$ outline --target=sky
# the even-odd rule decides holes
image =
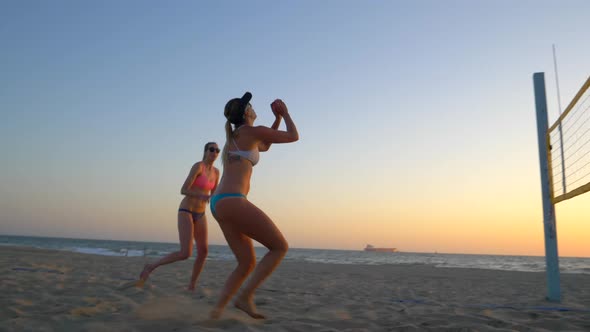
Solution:
[[[292,248],[361,249],[367,244],[414,252],[532,255],[544,255],[543,217],[532,74],[545,71],[550,124],[559,116],[551,45],[556,44],[561,105],[566,106],[590,74],[587,14],[590,8],[588,1],[284,1],[174,1],[98,1],[1,1],[0,9],[0,234],[169,242],[178,241],[176,218],[182,185],[192,165],[201,159],[203,145],[210,140],[225,144],[223,108],[228,100],[251,90],[259,124],[270,126],[274,118],[269,105],[276,97],[285,100],[301,138],[293,144],[273,145],[254,169],[249,200],[265,211],[278,225]],[[559,255],[590,257],[590,193],[556,205]],[[226,244],[219,227],[207,210],[210,244]]]

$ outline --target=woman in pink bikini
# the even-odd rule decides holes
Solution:
[[[190,290],[194,290],[198,278],[203,267],[208,253],[207,228],[207,222],[205,214],[205,209],[211,194],[215,189],[219,180],[219,170],[212,165],[217,158],[220,150],[215,142],[210,142],[205,145],[203,158],[201,162],[197,162],[192,168],[181,189],[181,194],[185,196],[180,204],[178,212],[178,226],[180,245],[180,250],[176,252],[171,253],[154,263],[145,265],[143,270],[140,275],[140,282],[145,282],[153,271],[160,266],[187,259],[191,256],[193,249],[192,239],[194,238],[197,248],[197,254],[188,288]]]
[[[250,102],[252,95],[248,91],[240,98],[234,98],[226,104],[224,114],[226,118],[226,142],[222,157],[224,167],[223,176],[210,201],[210,208],[237,260],[237,266],[228,277],[217,303],[210,314],[212,318],[218,318],[229,301],[238,290],[246,278],[252,273],[250,279],[238,295],[234,303],[235,307],[258,319],[266,318],[257,312],[253,299],[255,289],[273,272],[288,250],[287,242],[278,228],[266,214],[246,198],[250,188],[250,181],[253,169],[259,160],[259,152],[267,151],[273,143],[286,143],[298,141],[298,132],[285,104],[279,98],[270,105],[275,117],[272,127],[254,126],[256,114]],[[256,240],[269,250],[257,265],[252,240]],[[285,121],[286,131],[278,130],[281,119]]]

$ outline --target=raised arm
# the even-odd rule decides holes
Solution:
[[[281,100],[277,99],[271,105],[274,112],[276,109],[276,114],[280,115],[285,121],[286,131],[279,130],[262,126],[252,128],[254,136],[268,146],[273,143],[288,143],[297,141],[300,138],[296,127],[288,112],[286,105]]]
[[[278,114],[276,108],[273,108],[271,103],[271,108],[273,113],[275,116],[275,120],[272,125],[270,129],[278,130],[279,127],[282,119],[282,116]],[[272,143],[270,143],[262,141],[258,145],[258,150],[262,152],[267,151],[268,151]]]
[[[278,115],[275,115],[275,120],[272,125],[271,128],[275,130],[278,130],[279,127],[282,119],[282,116]]]

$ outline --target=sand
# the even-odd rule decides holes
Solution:
[[[0,331],[344,331],[590,331],[590,275],[576,274],[562,274],[563,302],[558,304],[545,301],[545,277],[543,273],[516,272],[472,269],[438,268],[420,265],[389,265],[385,266],[320,264],[284,261],[259,290],[255,301],[260,312],[268,316],[267,320],[255,320],[230,305],[219,320],[208,320],[208,315],[227,276],[236,263],[228,261],[207,261],[195,292],[186,291],[193,259],[165,266],[155,271],[143,288],[127,287],[141,270],[146,257],[111,257],[59,251],[12,247],[0,247]]]

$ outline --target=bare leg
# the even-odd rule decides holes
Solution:
[[[194,290],[197,281],[205,263],[208,252],[208,237],[207,220],[205,214],[198,220],[196,220],[193,226],[194,230],[193,236],[197,247],[197,256],[193,266],[192,276],[187,290]]]
[[[261,319],[266,317],[258,313],[253,300],[254,292],[260,285],[274,270],[278,265],[286,253],[286,251],[270,250],[261,260],[255,269],[249,281],[240,293],[234,302],[235,307],[241,309],[254,318]]]
[[[238,262],[238,264],[227,279],[219,299],[213,310],[211,311],[210,318],[218,318],[231,298],[237,291],[247,277],[254,268],[256,263],[255,255],[251,239],[238,232],[236,232],[230,227],[221,226],[222,230],[227,241]]]
[[[140,275],[140,280],[146,281],[154,270],[160,266],[172,263],[180,260],[184,260],[190,257],[192,252],[193,221],[191,215],[183,212],[178,212],[178,226],[180,245],[180,250],[176,252],[173,252],[163,257],[154,263],[145,265],[143,270]]]
[[[223,293],[211,316],[217,318],[229,300],[236,292],[251,270],[255,262],[255,258],[250,237],[267,247],[269,251],[259,263],[249,281],[235,301],[235,306],[255,318],[266,318],[257,312],[253,299],[254,291],[274,270],[280,262],[288,250],[288,244],[279,230],[268,216],[253,204],[242,198],[226,198],[218,203],[216,208],[219,223],[230,247],[238,260],[238,266],[227,280]],[[250,250],[251,258],[243,257],[246,250]]]

